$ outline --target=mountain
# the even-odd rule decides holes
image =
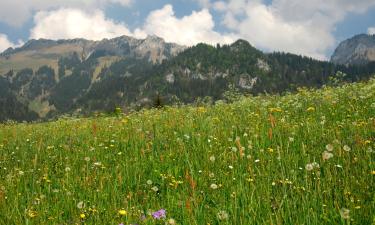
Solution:
[[[49,40],[32,40],[20,48],[7,50],[0,56],[0,69],[4,69],[0,81],[2,91],[0,99],[0,122],[7,119],[20,120],[29,120],[54,118],[66,114],[88,114],[105,111],[110,112],[119,107],[126,111],[152,106],[156,98],[164,104],[172,104],[202,102],[208,103],[220,100],[230,100],[238,94],[246,94],[257,95],[267,93],[279,93],[295,91],[300,87],[311,87],[318,88],[326,84],[335,85],[341,82],[350,82],[367,79],[375,72],[375,63],[360,65],[346,66],[286,53],[276,53],[266,54],[255,48],[245,40],[239,40],[230,45],[216,45],[198,44],[189,48],[166,42],[154,35],[142,40],[124,36],[117,38],[95,42],[81,39],[53,41]]]
[[[351,65],[362,65],[366,64],[370,62],[375,62],[375,35],[360,34],[353,37],[340,43],[331,58],[331,61],[336,64]]]
[[[42,66],[46,65],[54,69],[57,74],[59,66],[58,62],[61,57],[68,57],[76,53],[81,61],[86,60],[92,57],[98,58],[107,56],[100,61],[101,66],[114,61],[121,57],[131,57],[140,59],[144,59],[153,63],[161,63],[162,61],[174,56],[185,49],[186,47],[171,43],[167,43],[161,38],[154,36],[149,36],[145,39],[137,39],[126,36],[122,36],[114,39],[105,39],[101,41],[91,41],[83,39],[63,40],[56,41],[43,39],[29,41],[22,47],[15,49],[8,49],[0,55],[0,75],[12,70],[16,72],[25,68],[29,68],[36,70]]]

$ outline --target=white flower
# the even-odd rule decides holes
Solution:
[[[77,208],[80,209],[84,208],[84,203],[85,202],[81,201],[77,204]]]
[[[157,192],[159,190],[157,186],[155,186],[150,189],[153,190],[155,192]]]
[[[171,218],[168,220],[168,224],[171,225],[175,225],[176,223],[176,221],[172,218]]]
[[[344,145],[343,150],[349,152],[351,149],[348,145]]]
[[[214,190],[215,190],[219,187],[217,185],[213,183],[213,184],[210,185],[210,188]]]
[[[257,163],[260,162],[260,161],[261,160],[257,159],[253,162]]]
[[[324,160],[328,160],[333,157],[333,154],[327,151],[324,151],[322,154],[323,161]]]
[[[350,214],[349,216],[350,210],[349,209],[343,208],[340,210],[340,214],[343,219],[350,219]]]
[[[70,172],[71,170],[71,168],[70,167],[66,167],[65,170],[65,172]]]
[[[212,162],[214,162],[216,160],[215,156],[210,156],[209,160]]]
[[[87,162],[91,161],[90,160],[90,157],[86,157],[83,159]]]
[[[209,173],[209,177],[212,178],[215,176],[214,173],[210,172],[212,173]]]
[[[230,165],[229,167],[228,165],[229,169],[233,169],[233,166]]]
[[[289,142],[293,142],[294,140],[294,138],[293,137],[289,137]]]
[[[320,167],[320,166],[317,162],[313,162],[312,164],[314,168],[319,169]]]
[[[234,152],[237,152],[238,149],[237,148],[233,146],[232,148],[231,146],[231,150]]]
[[[310,171],[314,169],[314,167],[312,163],[308,163],[310,164],[306,164],[305,169],[308,171]]]
[[[103,165],[102,164],[101,162],[95,162],[94,165],[95,166],[99,167]]]
[[[331,152],[331,150],[332,152],[334,148],[332,144],[327,144],[326,147],[327,150]]]
[[[151,180],[147,180],[146,182],[148,185],[152,185],[153,183]]]
[[[225,211],[219,211],[217,214],[217,218],[220,220],[227,220],[228,218],[228,213]]]

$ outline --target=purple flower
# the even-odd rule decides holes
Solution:
[[[155,219],[159,219],[166,218],[166,211],[165,209],[161,209],[157,211],[152,213],[153,218]]]

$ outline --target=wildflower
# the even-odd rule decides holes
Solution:
[[[334,148],[332,144],[327,144],[326,146],[326,150],[330,152],[333,151]]]
[[[210,174],[209,172],[209,177],[212,178],[214,178],[215,174],[211,172]]]
[[[260,162],[260,161],[261,160],[257,159],[253,162],[257,163]]]
[[[314,167],[311,163],[307,163],[309,164],[306,164],[305,169],[308,171],[310,171],[314,169]]]
[[[312,164],[314,168],[319,169],[320,167],[318,163],[317,162],[313,162]]]
[[[155,186],[150,189],[153,190],[155,192],[157,192],[159,190],[157,186]]]
[[[373,175],[375,175],[375,170],[370,173]]]
[[[348,145],[344,145],[343,150],[349,152],[351,149]]]
[[[83,213],[81,213],[80,216],[81,219],[85,219],[86,217],[87,216]]]
[[[231,166],[228,166],[229,169],[233,169],[233,166],[229,165]]]
[[[325,151],[322,153],[322,157],[324,161],[327,160],[328,160],[333,157],[333,154],[327,151]]]
[[[237,148],[233,146],[232,148],[231,146],[231,151],[236,152],[237,152]]]
[[[289,137],[289,142],[293,142],[294,140],[294,138],[293,137]]]
[[[172,218],[171,218],[168,220],[168,224],[171,225],[175,225],[176,223],[176,221]]]
[[[214,190],[218,188],[218,186],[217,185],[213,183],[213,184],[210,185],[210,188]]]
[[[86,157],[83,159],[87,162],[91,161],[90,160],[90,157]]]
[[[210,156],[209,160],[212,162],[214,162],[216,160],[215,156]]]
[[[223,211],[219,211],[217,214],[217,218],[220,220],[227,220],[228,218],[228,213],[227,212],[222,210]]]
[[[84,208],[84,202],[83,201],[79,201],[81,202],[77,203],[77,208],[80,209]]]
[[[153,218],[155,219],[159,219],[166,218],[166,211],[165,209],[161,209],[157,211],[152,213]]]
[[[340,210],[340,214],[343,219],[349,219],[350,217],[349,212],[350,214],[350,210],[345,208],[343,208]]]
[[[37,216],[37,212],[33,210],[28,210],[27,215],[31,218],[33,218]]]
[[[127,211],[123,209],[122,209],[118,211],[118,214],[121,216],[126,216],[127,215]]]
[[[70,167],[66,167],[65,169],[65,173],[66,171],[67,173],[71,171],[71,168]]]
[[[149,185],[152,185],[153,184],[152,180],[147,180],[147,182],[145,182]]]
[[[309,107],[309,109],[308,107],[306,111],[310,112],[315,111],[315,108],[313,107]]]
[[[95,161],[94,166],[98,167],[102,166],[102,163],[100,162],[96,162]]]

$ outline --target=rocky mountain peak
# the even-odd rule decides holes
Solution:
[[[361,34],[355,36],[340,43],[334,52],[331,58],[331,61],[336,64],[351,65],[361,65],[366,64],[370,62],[375,61],[375,35]]]

